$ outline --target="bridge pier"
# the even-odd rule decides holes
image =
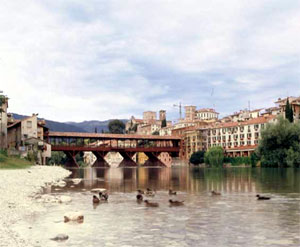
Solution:
[[[64,151],[65,155],[66,153],[67,158],[66,167],[72,167],[79,168],[79,166],[76,161],[76,157],[75,159],[76,155],[80,152],[78,151]]]
[[[160,166],[165,167],[166,165],[157,157],[159,156],[161,152],[144,152],[148,157],[148,159],[143,166]]]
[[[129,152],[123,151],[119,151],[120,154],[123,158],[122,162],[119,165],[119,167],[126,167],[130,166],[133,167],[137,166],[136,162],[135,161],[134,162],[132,158],[136,152]]]
[[[109,167],[109,164],[106,162],[105,157],[108,152],[104,151],[92,151],[92,152],[96,157],[97,158],[95,162],[93,163],[92,167]]]

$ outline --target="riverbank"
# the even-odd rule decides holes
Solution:
[[[53,183],[66,177],[69,176],[70,172],[58,166],[33,166],[25,169],[14,169],[8,170],[4,169],[0,170],[0,209],[0,246],[32,246],[38,244],[32,239],[24,239],[16,232],[12,229],[14,224],[16,224],[24,219],[24,217],[32,215],[35,213],[43,212],[45,209],[42,204],[38,204],[34,198],[34,195],[42,191],[42,188],[47,184]]]
[[[0,153],[0,169],[16,169],[29,168],[33,163],[25,159],[22,159],[18,157],[11,156],[7,156],[5,153],[1,152]]]

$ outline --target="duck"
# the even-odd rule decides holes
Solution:
[[[152,190],[148,188],[147,189],[145,193],[146,196],[150,197],[154,197],[155,195],[155,191]]]
[[[94,195],[93,198],[93,204],[98,204],[100,201],[98,197]]]
[[[171,190],[173,189],[169,189],[169,195],[176,195],[177,193],[178,192]]]
[[[269,197],[261,196],[258,194],[256,196],[258,201],[259,200],[269,200],[272,198]]]
[[[139,193],[136,197],[136,198],[138,202],[142,202],[143,200],[143,196],[140,194]]]
[[[217,196],[217,195],[221,195],[221,193],[219,192],[217,192],[213,190],[211,191],[212,195]]]
[[[184,205],[184,201],[174,201],[170,199],[169,202],[171,206],[180,206]]]
[[[159,207],[159,204],[154,202],[149,202],[148,200],[144,200],[144,202],[145,202],[147,207]]]
[[[136,191],[140,194],[144,194],[144,191],[139,189]]]
[[[107,201],[108,199],[108,194],[105,192],[99,192],[99,199]]]

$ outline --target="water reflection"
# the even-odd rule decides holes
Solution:
[[[213,169],[190,167],[174,167],[170,168],[118,168],[96,169],[74,169],[71,177],[83,178],[82,182],[75,186],[71,179],[67,179],[67,185],[64,189],[51,188],[49,193],[70,195],[73,201],[66,204],[48,205],[46,214],[29,220],[30,228],[26,225],[18,224],[20,232],[38,240],[41,246],[65,246],[58,243],[53,243],[48,239],[60,233],[64,233],[70,236],[66,246],[192,246],[216,247],[233,246],[255,247],[274,246],[300,246],[299,232],[300,220],[300,170],[267,168],[263,169],[239,168]],[[142,203],[138,204],[136,200],[136,189],[144,189],[149,187],[157,191],[156,197],[149,199],[159,203],[159,208],[149,208]],[[91,202],[92,194],[89,190],[98,187],[108,189],[110,196],[108,202],[93,206]],[[79,210],[84,214],[85,220],[83,224],[77,225],[65,224],[62,219],[65,212]],[[183,207],[170,207],[168,201],[170,197],[167,191],[171,188],[178,192],[178,196],[171,196],[176,200],[185,200]],[[258,201],[255,197],[256,193],[265,193],[273,199],[269,201]],[[210,190],[220,191],[222,196],[211,196]]]
[[[79,190],[83,188],[89,189],[93,187],[103,187],[113,192],[120,191],[127,192],[136,191],[137,188],[144,189],[148,187],[158,190],[168,190],[169,188],[190,193],[197,193],[214,190],[224,192],[276,192],[300,192],[299,169],[285,169],[263,168],[237,168],[215,169],[192,167],[154,168],[144,168],[99,168],[71,169],[72,173],[71,178],[82,178],[83,182],[74,189]]]

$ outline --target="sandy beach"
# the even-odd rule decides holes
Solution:
[[[54,166],[32,166],[31,168],[14,170],[0,170],[0,226],[0,246],[34,246],[34,239],[25,239],[13,230],[13,226],[26,217],[37,213],[45,211],[43,204],[36,202],[35,197],[38,193],[42,192],[43,188],[48,184],[54,183],[70,175],[70,172],[60,167]]]

